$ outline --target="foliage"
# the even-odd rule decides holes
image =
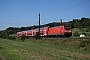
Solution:
[[[88,36],[90,36],[90,32],[89,31]]]
[[[9,39],[12,40],[16,40],[16,37],[14,36],[9,36]]]
[[[7,31],[3,31],[2,33],[1,31],[0,37],[4,39],[7,38],[8,40],[9,36],[9,32]]]
[[[81,34],[84,34],[86,36],[88,35],[84,32]]]
[[[80,34],[76,31],[74,34],[73,32],[74,36],[79,36]]]
[[[84,47],[89,46],[90,42],[89,40],[80,40],[79,47]]]
[[[81,28],[79,29],[84,28],[86,28],[90,26],[90,19],[88,18],[83,17],[83,18],[80,19],[82,20],[77,19],[73,19],[73,21],[67,22],[74,28]]]
[[[79,29],[83,31],[81,32],[86,32],[84,31],[90,32],[90,19],[88,18],[82,17],[84,18],[78,19],[74,19],[71,21],[67,22],[63,22],[62,25],[69,25],[73,28],[79,28]],[[34,26],[20,27],[21,28],[17,27],[10,27],[5,30],[1,31],[0,32],[0,37],[3,38],[9,38],[9,35],[14,34],[15,34],[20,31],[31,30],[31,29],[35,29],[39,26],[35,25]],[[47,26],[51,27],[60,26],[60,22],[53,22],[51,23],[46,24],[40,26],[42,27],[46,27]],[[86,28],[86,30],[82,29],[85,28]],[[76,31],[75,34],[77,35]]]
[[[90,26],[88,26],[86,30],[88,32],[90,32]]]
[[[25,41],[25,36],[23,34],[21,37],[22,42],[23,41]]]

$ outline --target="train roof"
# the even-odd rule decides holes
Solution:
[[[56,26],[54,27],[49,27],[52,28],[59,28],[61,26]]]
[[[44,30],[44,26],[43,28],[40,28],[40,30]],[[39,30],[39,28],[35,29],[33,30]]]
[[[33,30],[39,30],[39,28],[35,29],[29,30],[26,30],[30,32]],[[44,26],[43,28],[40,28],[40,30],[44,30]]]
[[[20,33],[22,32],[18,32],[16,33]]]
[[[28,32],[26,31],[19,31],[21,32],[17,32],[17,33]]]
[[[67,26],[61,25],[61,26],[49,27],[52,28],[58,28],[62,26],[67,27],[65,28],[70,28],[72,26]]]
[[[33,30],[26,30],[30,32]]]

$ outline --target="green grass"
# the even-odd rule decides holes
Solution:
[[[75,36],[73,34],[76,32],[80,33],[78,34],[81,35],[82,33],[86,33],[87,37],[86,35],[85,38],[89,38],[90,36],[90,32],[86,32],[86,28],[82,28],[81,30],[78,28],[73,28],[72,30],[72,34],[73,36],[70,37],[73,38],[79,38],[81,36]]]
[[[78,28],[73,28],[72,31],[75,32],[77,31],[80,32],[82,31]]]
[[[90,46],[85,47],[81,48],[78,47],[79,41],[75,40],[77,41],[73,40],[62,40],[64,39],[60,40],[58,40],[50,39],[52,40],[44,39],[37,40],[33,39],[27,39],[24,41],[15,41],[4,39],[0,39],[0,58],[1,58],[5,60],[11,60],[9,59],[16,60],[90,60]],[[87,48],[87,50],[84,49]]]

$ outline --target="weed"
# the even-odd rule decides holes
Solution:
[[[88,40],[80,40],[79,47],[87,47],[89,45],[90,41]],[[85,50],[86,50],[86,49],[85,48]]]
[[[25,41],[25,36],[23,34],[21,37],[22,42],[23,41]]]

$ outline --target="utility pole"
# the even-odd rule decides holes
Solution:
[[[37,39],[35,40],[40,39],[40,12],[39,14],[38,17],[39,15],[38,20],[38,24],[39,24],[38,28],[38,32],[36,32],[35,38]]]
[[[39,24],[39,39],[40,37],[40,12],[38,16],[39,16],[39,18],[38,22]]]
[[[62,19],[60,19],[60,25],[62,25]]]

